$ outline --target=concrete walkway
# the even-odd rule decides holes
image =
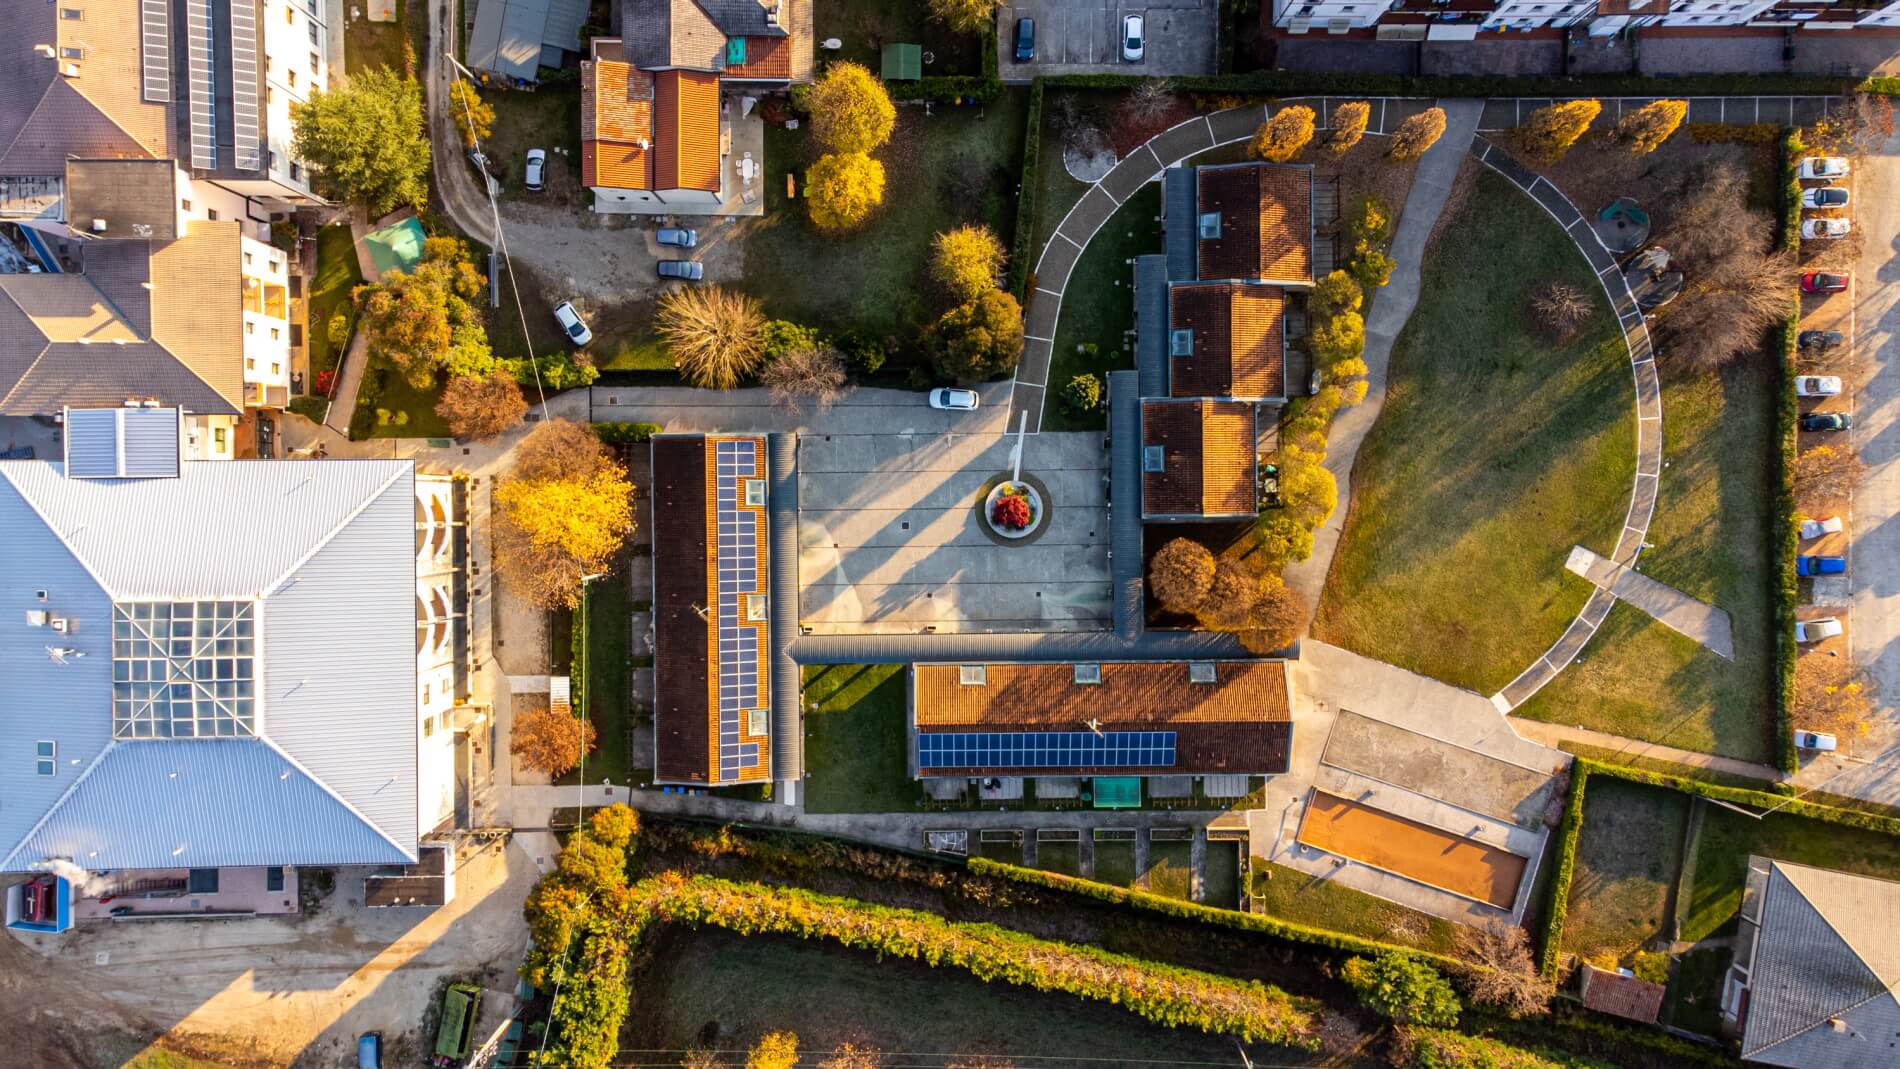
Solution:
[[[1770,781],[1779,781],[1785,777],[1778,769],[1722,756],[1680,749],[1579,727],[1542,722],[1513,717],[1510,724],[1518,735],[1554,748],[1568,742],[1614,751],[1626,759],[1644,758]]]
[[[339,375],[329,407],[325,415],[324,426],[339,434],[347,436],[368,360],[365,331],[357,330],[351,336],[338,369]]]
[[[1416,306],[1420,295],[1422,263],[1429,237],[1449,197],[1477,128],[1484,104],[1475,98],[1442,101],[1447,119],[1446,131],[1419,161],[1389,252],[1396,263],[1388,284],[1375,292],[1366,320],[1364,360],[1368,370],[1365,402],[1340,410],[1328,432],[1326,466],[1338,484],[1339,507],[1314,534],[1314,550],[1307,560],[1290,564],[1284,572],[1287,584],[1302,595],[1308,607],[1308,623],[1315,611],[1347,518],[1353,464],[1359,449],[1383,408],[1392,346]]]
[[[1734,660],[1731,620],[1726,611],[1698,600],[1581,546],[1574,546],[1566,562],[1566,568],[1681,634],[1696,641],[1725,659]]]
[[[1010,386],[1004,382],[978,385],[979,407],[974,411],[946,411],[930,408],[925,392],[876,388],[852,388],[828,409],[795,410],[775,404],[767,389],[706,390],[687,387],[590,387],[588,418],[595,422],[649,422],[661,424],[670,432],[737,433],[793,432],[803,435],[961,434],[968,435],[999,435],[1014,428],[1008,405]],[[1033,450],[1025,466],[1034,466]]]

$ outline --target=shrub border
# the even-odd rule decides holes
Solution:
[[[1798,771],[1798,757],[1791,737],[1797,651],[1793,630],[1799,594],[1794,562],[1798,548],[1793,473],[1797,447],[1798,403],[1792,388],[1801,308],[1798,291],[1792,296],[1790,313],[1778,332],[1777,429],[1779,445],[1771,536],[1774,557],[1776,650],[1776,705],[1774,750],[1778,767],[1787,775]],[[1798,257],[1800,249],[1800,186],[1797,164],[1805,147],[1797,130],[1786,130],[1780,144],[1783,178],[1780,244]]]
[[[1041,126],[1045,87],[1045,80],[1038,76],[1030,85],[1026,114],[1026,124],[1019,176],[1018,204],[1007,278],[1007,287],[1021,303],[1027,304],[1027,284],[1030,273],[1029,261],[1034,252],[1039,182]]]
[[[1569,794],[1558,833],[1556,863],[1548,889],[1538,962],[1540,973],[1554,982],[1558,977],[1562,935],[1566,920],[1569,891],[1574,877],[1575,858],[1583,822],[1583,811],[1588,779],[1594,768],[1594,763],[1579,756],[1571,762]]]
[[[1266,70],[1231,75],[1187,76],[1165,79],[1171,88],[1183,92],[1259,94],[1281,96],[1316,95],[1359,97],[1375,96],[1432,98],[1455,97],[1503,97],[1556,98],[1604,96],[1648,97],[1838,95],[1868,85],[1847,77],[1730,74],[1676,77],[1615,76],[1554,77],[1536,76],[1463,76],[1429,77]],[[1134,74],[1070,74],[1046,76],[1055,85],[1073,88],[1125,89],[1151,79]],[[1900,95],[1900,79],[1892,90],[1868,89]]]

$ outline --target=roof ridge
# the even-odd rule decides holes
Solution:
[[[58,528],[37,502],[17,480],[13,479],[4,466],[0,466],[0,477],[5,479],[31,511],[38,517],[45,528],[73,558],[107,597],[115,603],[118,599],[116,592],[110,589],[97,570],[73,545],[65,533]],[[50,460],[43,462],[50,467],[54,463]],[[62,461],[61,474],[63,478],[64,470]]]
[[[1842,1017],[1883,997],[1894,998],[1900,1004],[1900,999],[1892,985],[1885,990],[1872,995],[1859,1002],[1828,1013],[1817,1021],[1804,1025],[1773,1041],[1749,1051],[1743,1051],[1743,1057],[1747,1060],[1758,1060],[1755,1055],[1806,1035],[1835,1018]]]
[[[339,794],[325,781],[305,766],[266,733],[253,736],[287,762],[320,790],[376,834],[404,857],[411,857],[410,852],[392,838],[387,831]]]
[[[275,594],[306,564],[369,507],[383,496],[392,484],[406,472],[413,473],[413,461],[407,469],[400,466],[383,482],[368,494],[306,552],[278,577],[263,588],[260,597],[267,598]]]
[[[111,738],[90,763],[52,805],[48,806],[38,819],[0,861],[0,871],[11,871],[13,861],[25,844],[31,841],[61,807],[67,802],[86,780],[120,744],[119,740]]]
[[[14,382],[4,393],[0,393],[0,409],[4,407],[11,399],[14,394],[44,359],[54,343],[47,340],[31,363],[25,368]]]
[[[29,112],[16,130],[13,141],[6,146],[6,151],[0,154],[0,166],[5,166],[5,160],[18,145],[20,135],[31,128],[33,121],[52,94],[54,87],[61,80],[57,75],[47,83],[33,109]]]
[[[1890,982],[1852,940],[1848,938],[1800,883],[1787,875],[1786,868],[1791,867],[1821,874],[1823,880],[1841,878],[1880,880],[1882,878],[1827,869],[1769,858],[1771,865],[1784,869],[1783,878],[1787,883],[1816,914],[1841,943],[1873,978],[1891,994],[1900,989],[1900,975]]]
[[[83,87],[74,82],[70,87],[97,112],[121,132],[134,144],[147,154],[145,158],[149,160],[157,160],[166,158],[154,153],[144,140],[130,130],[108,109],[92,98]],[[66,80],[57,77],[55,83]]]

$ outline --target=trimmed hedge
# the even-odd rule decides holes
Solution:
[[[1578,766],[1586,766],[1592,775],[1605,775],[1632,782],[1667,788],[1717,801],[1763,809],[1773,808],[1778,812],[1900,837],[1900,817],[1891,816],[1818,804],[1784,794],[1722,786],[1684,777],[1636,769],[1579,758],[1573,766],[1573,779]]]
[[[1572,761],[1569,794],[1557,837],[1557,861],[1549,886],[1538,963],[1540,971],[1547,979],[1557,980],[1563,929],[1566,921],[1568,894],[1574,876],[1575,858],[1583,821],[1583,810],[1588,778],[1594,764],[1583,757]]]
[[[988,103],[1001,94],[1003,87],[999,80],[975,76],[931,76],[908,82],[884,83],[889,95],[895,101],[929,101],[953,103],[970,102]]]
[[[1728,74],[1679,77],[1614,76],[1549,77],[1537,76],[1464,76],[1430,77],[1265,70],[1233,75],[1168,78],[1169,85],[1180,92],[1255,94],[1282,96],[1321,95],[1359,98],[1374,96],[1431,98],[1452,97],[1589,97],[1593,96],[1672,97],[1740,95],[1835,95],[1849,91],[1857,84],[1848,77]],[[1146,80],[1143,76],[1119,74],[1073,74],[1048,76],[1053,85],[1073,88],[1128,89]]]
[[[966,865],[972,873],[1078,895],[1176,919],[1245,931],[1355,954],[1376,955],[1384,953],[1404,954],[1455,973],[1464,967],[1455,958],[1433,952],[1279,920],[1268,916],[1218,908],[1051,872],[1017,866],[981,857],[970,857]]]
[[[1044,80],[1039,77],[1032,82],[1029,93],[1015,227],[1008,271],[1008,288],[1021,303],[1026,303],[1026,290],[1031,258],[1036,251],[1033,246],[1037,221],[1041,121],[1044,98]]]
[[[1414,1044],[1410,1066],[1414,1069],[1617,1069],[1610,1063],[1555,1054],[1546,1051],[1515,1047],[1487,1037],[1467,1035],[1447,1030],[1415,1028],[1409,1034]]]
[[[602,442],[613,444],[635,444],[647,442],[653,435],[661,433],[665,429],[660,424],[648,422],[601,422],[592,424],[593,429]]]
[[[1791,297],[1791,312],[1779,331],[1776,420],[1779,445],[1771,536],[1775,582],[1776,672],[1777,687],[1774,749],[1779,769],[1790,775],[1798,770],[1798,755],[1792,741],[1792,719],[1795,691],[1795,674],[1798,652],[1793,634],[1798,596],[1795,558],[1799,549],[1793,476],[1797,448],[1798,404],[1793,385],[1801,303],[1797,294]],[[1800,249],[1801,187],[1797,174],[1804,146],[1798,132],[1789,130],[1780,142],[1784,176],[1780,243],[1797,257]]]
[[[1900,77],[1882,76],[1874,76],[1866,79],[1856,87],[1858,91],[1875,95],[1900,96]]]

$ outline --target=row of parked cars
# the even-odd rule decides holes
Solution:
[[[564,301],[554,308],[553,315],[571,344],[578,348],[590,344],[593,338],[591,331],[571,301]],[[704,279],[704,264],[696,260],[686,259],[661,259],[656,266],[659,278],[696,282]],[[662,246],[685,249],[696,248],[698,240],[697,231],[692,229],[662,227],[656,233],[656,242]]]

